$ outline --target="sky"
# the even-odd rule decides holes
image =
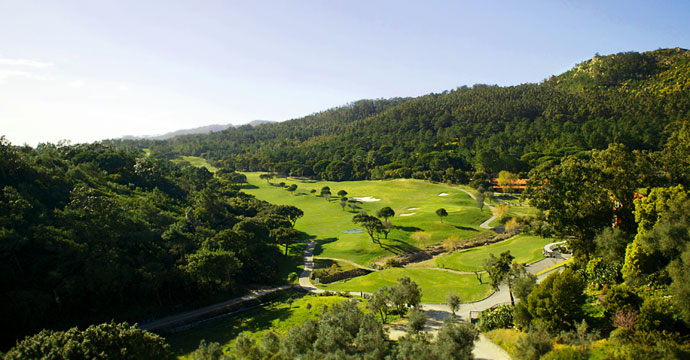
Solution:
[[[626,51],[645,51],[671,47],[690,48],[690,1],[591,1],[587,0],[501,1],[403,1],[371,0],[329,1],[135,0],[0,0],[0,134],[16,145],[69,140],[76,144],[130,135],[150,135],[214,124],[242,124],[254,120],[285,121],[361,99],[419,96],[479,83],[507,86],[540,81],[563,72],[598,53],[603,55]]]

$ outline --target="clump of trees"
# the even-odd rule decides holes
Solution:
[[[65,145],[40,144],[37,148],[16,147],[0,137],[0,235],[3,245],[0,249],[0,288],[0,316],[3,320],[0,342],[7,347],[23,336],[50,327],[68,327],[114,319],[135,321],[220,293],[239,293],[246,284],[282,282],[278,273],[279,243],[289,247],[298,235],[292,228],[303,212],[292,206],[275,206],[240,192],[232,171],[222,168],[224,175],[215,177],[207,169],[180,165],[99,144]]]
[[[177,358],[172,353],[162,337],[127,324],[111,322],[97,325],[92,325],[81,331],[77,327],[64,331],[44,330],[37,334],[26,338],[19,342],[2,357],[9,360],[50,359],[74,359],[78,360],[97,359],[128,359],[135,360],[142,359],[161,360]]]
[[[415,282],[408,277],[398,278],[398,284],[394,286],[383,287],[376,291],[369,300],[368,306],[371,311],[379,315],[382,323],[386,323],[388,315],[397,314],[404,317],[410,309],[418,306],[421,300],[421,290]]]

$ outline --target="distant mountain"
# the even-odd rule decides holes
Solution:
[[[140,139],[153,140],[165,140],[184,135],[205,134],[222,131],[232,127],[232,128],[250,124],[253,127],[264,124],[273,123],[273,121],[263,120],[254,120],[246,124],[240,125],[227,124],[223,125],[217,124],[188,129],[184,129],[166,133],[162,135],[124,136],[121,138],[127,140],[136,140]]]

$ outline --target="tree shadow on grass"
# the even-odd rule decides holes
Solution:
[[[392,253],[396,255],[407,253],[411,253],[419,251],[420,249],[414,246],[400,240],[394,239],[388,239],[389,244],[380,244],[381,248]]]
[[[454,227],[460,230],[470,231],[474,232],[478,232],[480,231],[476,229],[471,227],[461,226],[456,226],[458,225],[454,226]]]
[[[397,226],[396,224],[395,228],[406,232],[410,232],[423,231],[421,228],[413,226]]]
[[[333,238],[331,238],[321,239],[317,241],[317,243],[313,252],[313,256],[317,256],[323,253],[323,245],[331,243],[336,241],[339,239],[331,237]]]

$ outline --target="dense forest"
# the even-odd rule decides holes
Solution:
[[[467,171],[480,170],[493,173],[503,170],[524,172],[546,161],[592,149],[604,149],[611,143],[620,143],[632,150],[660,150],[670,133],[668,124],[690,116],[690,51],[676,48],[641,53],[631,52],[596,57],[583,62],[564,74],[553,76],[540,83],[505,87],[483,85],[465,86],[446,92],[407,99],[363,100],[294,120],[255,127],[245,126],[206,135],[181,136],[165,141],[148,141],[110,140],[111,145],[132,149],[149,148],[155,158],[172,158],[179,155],[201,156],[229,168],[245,171],[272,171],[280,174],[338,180],[410,177],[441,181],[466,182]]]
[[[272,205],[242,193],[234,182],[242,181],[243,176],[221,169],[215,177],[204,168],[176,165],[166,160],[151,159],[138,153],[116,150],[100,144],[88,144],[75,146],[42,144],[36,148],[11,146],[3,137],[0,141],[0,265],[0,316],[3,320],[1,339],[3,347],[13,344],[15,340],[45,328],[59,328],[117,319],[136,321],[161,311],[178,309],[198,299],[207,300],[213,295],[240,293],[247,284],[281,282],[278,271],[282,255],[272,234],[276,229],[291,228],[301,211],[293,207]]]

